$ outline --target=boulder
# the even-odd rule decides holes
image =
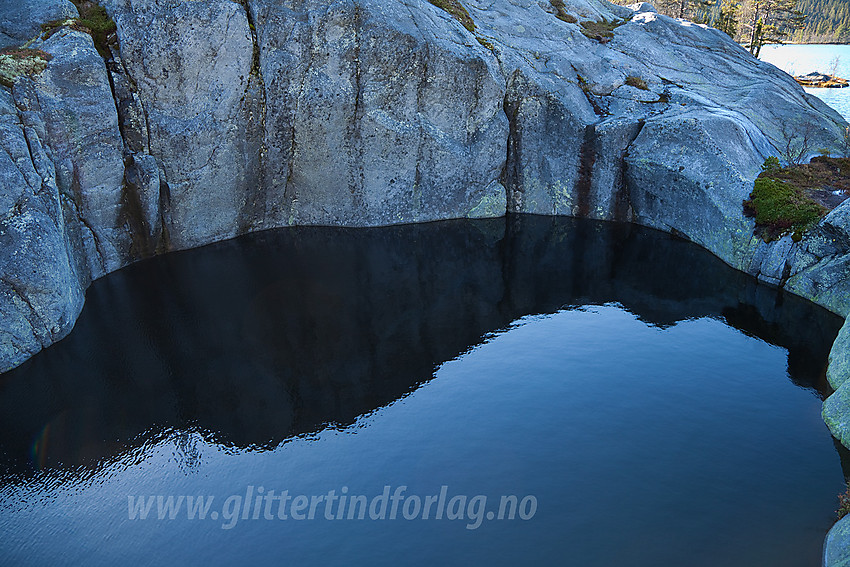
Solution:
[[[845,323],[832,346],[829,357],[829,363],[827,371],[827,378],[830,384],[833,388],[838,389],[850,378],[850,319]]]
[[[14,92],[17,105],[26,114],[35,114],[44,126],[44,143],[48,146],[56,172],[57,184],[65,206],[76,219],[74,230],[81,238],[79,255],[88,279],[95,279],[128,263],[127,253],[129,236],[123,224],[122,216],[124,167],[123,162],[123,141],[119,129],[115,103],[104,63],[88,34],[65,28],[53,34],[45,41],[39,41],[32,45],[52,55],[45,71],[29,79],[23,79],[17,83]]]
[[[850,516],[845,516],[834,525],[828,533],[824,546],[823,567],[845,567],[850,564]]]
[[[41,34],[41,24],[53,21],[79,17],[76,7],[69,0],[14,0],[0,3],[0,49],[11,46],[19,46]]]

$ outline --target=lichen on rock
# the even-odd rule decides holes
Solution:
[[[48,62],[52,59],[51,55],[39,49],[24,48],[22,47],[15,48],[7,47],[0,50],[0,84],[11,88],[19,77],[26,76],[32,76],[45,70]]]

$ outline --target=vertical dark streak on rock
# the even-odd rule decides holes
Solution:
[[[577,204],[577,216],[584,218],[588,217],[590,212],[590,194],[592,183],[593,170],[596,160],[598,151],[595,125],[589,125],[585,127],[584,136],[580,151],[578,177],[575,185]]]
[[[522,154],[521,138],[517,116],[522,102],[515,99],[512,89],[519,70],[507,80],[503,109],[508,120],[509,129],[506,147],[506,159],[501,178],[501,182],[506,191],[506,213],[522,211],[523,201],[523,192],[521,172]]]
[[[103,59],[110,90],[115,108],[116,116],[118,116],[120,112],[119,105],[120,107],[119,101],[114,82],[113,75],[113,70],[110,68],[115,66],[114,60],[108,59],[105,55],[101,54]],[[125,147],[125,153],[126,151],[126,135],[122,121],[119,115],[118,124],[119,132]]]
[[[152,256],[156,250],[156,243],[151,241],[148,237],[152,232],[152,228],[146,220],[142,208],[139,187],[132,182],[130,173],[134,165],[132,156],[128,156],[125,160],[125,172],[122,196],[120,216],[128,228],[131,241],[129,253],[132,260],[146,258]]]
[[[620,165],[616,181],[615,194],[613,213],[613,220],[627,222],[632,222],[634,214],[632,208],[630,187],[627,180],[627,164],[626,159],[630,147],[640,134],[643,129],[646,121],[642,119],[637,122],[637,127],[629,142],[620,154]]]
[[[430,48],[426,38],[423,34],[424,48],[424,54],[422,57],[422,72],[416,94],[417,125],[419,131],[414,183],[411,197],[413,202],[417,204],[414,214],[413,220],[417,220],[420,215],[422,202],[421,201],[421,176],[420,165],[424,160],[425,134],[423,124],[423,114],[425,111],[424,95],[428,87],[429,71],[428,63],[430,56]]]
[[[780,282],[778,284],[779,289],[783,289],[791,275],[792,267],[791,262],[786,260],[783,267],[783,271],[780,278]]]
[[[160,178],[159,197],[159,202],[160,220],[162,228],[160,238],[157,244],[156,253],[161,254],[171,250],[169,230],[171,223],[170,205],[171,201],[170,187],[165,179],[161,174]]]
[[[290,144],[288,160],[289,160],[287,174],[284,184],[283,200],[284,206],[289,207],[291,218],[294,218],[297,194],[290,196],[290,192],[291,188],[297,150],[297,141],[295,120],[298,115],[299,106],[303,95],[307,79],[313,62],[314,54],[314,43],[312,32],[306,35],[309,39],[310,43],[306,50],[308,54],[308,61],[301,77],[300,85],[293,105],[289,127],[290,129]],[[298,23],[293,23],[292,33],[294,34]]]
[[[116,44],[103,51],[98,50],[103,58],[110,89],[115,107],[119,132],[123,144],[124,168],[119,215],[119,223],[127,228],[129,243],[121,250],[122,262],[134,261],[152,256],[159,252],[167,251],[167,247],[161,250],[162,233],[165,229],[165,223],[161,224],[160,234],[153,234],[154,230],[142,207],[142,188],[139,184],[139,173],[137,162],[132,156],[138,152],[149,153],[151,148],[151,133],[147,111],[140,97],[132,96],[139,91],[120,55]],[[129,122],[128,110],[133,104],[137,105],[144,118],[144,132],[128,131],[127,126]],[[115,74],[123,75],[126,86],[122,86],[123,98],[116,87]],[[139,147],[138,135],[146,136],[146,147]],[[164,221],[160,201],[159,214],[160,220]],[[94,241],[100,250],[96,235]],[[165,175],[160,170],[159,175]]]
[[[350,183],[349,187],[352,197],[352,202],[356,210],[362,209],[362,196],[364,184],[364,152],[362,136],[362,121],[363,115],[362,100],[361,67],[362,15],[362,8],[359,3],[354,4],[354,49],[355,77],[355,93],[352,150],[357,153],[353,158],[352,166],[356,168],[356,176]]]
[[[246,166],[245,185],[243,189],[244,199],[238,218],[237,233],[242,234],[264,228],[267,222],[267,210],[263,188],[266,186],[264,165],[266,152],[265,128],[266,108],[266,95],[261,63],[261,55],[254,18],[248,0],[241,0],[248,25],[248,30],[252,43],[252,61],[242,98],[240,112],[247,125],[244,147]]]

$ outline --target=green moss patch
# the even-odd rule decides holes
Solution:
[[[80,13],[80,17],[77,21],[80,26],[92,36],[95,45],[99,53],[105,57],[109,57],[109,50],[108,46],[110,39],[110,35],[114,33],[117,28],[115,23],[109,16],[105,8],[90,0],[72,0]]]
[[[774,240],[790,232],[797,241],[803,232],[823,217],[828,209],[815,201],[802,189],[791,182],[769,177],[764,172],[756,179],[750,198],[744,202],[744,213],[755,218],[758,233],[767,241]]]
[[[581,22],[582,32],[588,38],[593,39],[602,43],[606,43],[613,38],[613,30],[627,22],[624,20],[617,20],[609,21],[605,19],[599,21],[589,21]]]
[[[460,22],[468,31],[473,32],[475,31],[475,24],[467,10],[456,0],[428,0],[431,4],[447,12]]]
[[[495,52],[495,48],[493,44],[486,39],[482,37],[478,36],[476,36],[476,40],[484,47],[489,50],[493,52]]]
[[[22,76],[29,76],[42,72],[47,66],[47,62],[53,59],[51,55],[41,50],[24,48],[5,48],[0,51],[0,84],[7,87],[11,88],[16,80]]]

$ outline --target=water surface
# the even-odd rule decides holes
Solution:
[[[690,243],[639,227],[559,218],[515,217],[375,229],[300,228],[263,233],[142,262],[94,283],[74,333],[0,380],[0,565],[133,564],[497,565],[540,564],[587,566],[816,566],[843,482],[842,457],[820,417],[824,364],[841,320],[801,299],[761,286]],[[312,519],[265,519],[265,510],[225,507],[263,494],[376,496],[403,486],[402,498],[467,495],[464,518],[405,519],[401,507],[395,519],[325,519],[321,505]],[[207,518],[188,520],[185,508],[172,519],[129,518],[128,497],[214,496]],[[495,515],[501,495],[535,499],[535,513],[499,520]],[[481,510],[467,506],[476,494],[488,498]]]
[[[799,45],[767,45],[762,48],[760,58],[773,64],[792,75],[802,75],[812,72],[829,73],[850,80],[850,45],[817,44]],[[813,88],[805,88],[806,92],[813,94],[838,111],[846,120],[850,120],[850,87],[841,89]]]

